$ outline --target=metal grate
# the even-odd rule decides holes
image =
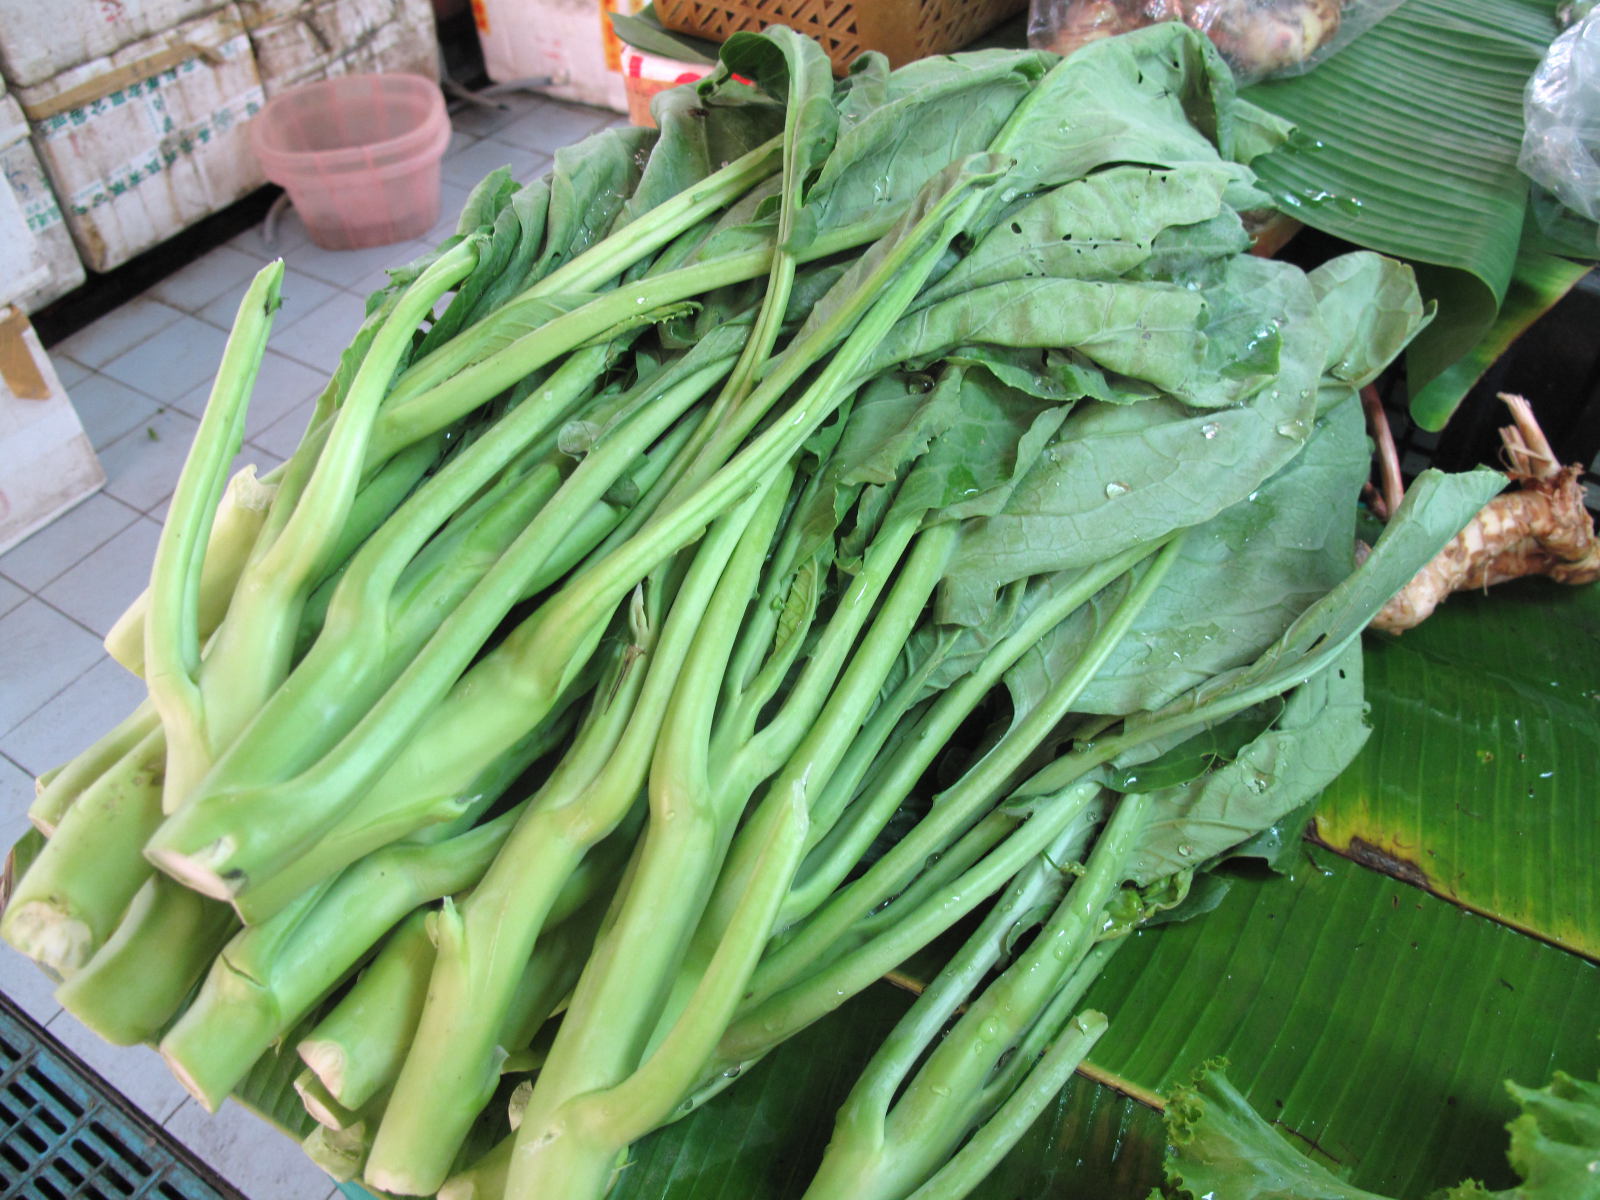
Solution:
[[[216,1177],[55,1042],[42,1028],[0,996],[0,1200],[244,1200],[241,1194]]]

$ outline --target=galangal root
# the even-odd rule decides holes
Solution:
[[[1561,466],[1524,398],[1501,393],[1515,423],[1500,429],[1506,465],[1513,488],[1495,497],[1413,580],[1394,596],[1374,620],[1370,627],[1395,634],[1416,626],[1453,592],[1478,589],[1523,576],[1543,575],[1563,584],[1585,584],[1600,579],[1600,544],[1592,517],[1586,512],[1581,465]],[[1398,472],[1384,460],[1384,502],[1390,512],[1397,503]],[[1375,422],[1382,457],[1387,427],[1379,407]],[[1374,406],[1375,397],[1368,399],[1369,414]]]

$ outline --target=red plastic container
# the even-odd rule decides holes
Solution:
[[[296,87],[274,97],[250,125],[251,142],[267,177],[287,190],[316,244],[329,249],[351,249],[389,244],[422,235],[437,222],[441,200],[440,163],[452,132],[439,87],[425,77],[405,74],[368,74],[337,77]]]

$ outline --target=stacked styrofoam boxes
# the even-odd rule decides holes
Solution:
[[[43,260],[19,202],[0,173],[0,305],[5,305],[47,283],[49,279],[49,271]],[[19,120],[21,115],[13,100],[5,94],[4,81],[0,78],[0,122]]]
[[[0,203],[6,204],[27,235],[26,242],[0,257],[0,271],[7,277],[0,281],[0,301],[14,303],[26,312],[33,312],[79,285],[85,278],[84,269],[53,192],[28,137],[27,122],[15,98],[0,91],[0,194]]]
[[[220,6],[218,0],[61,0],[53,3],[40,0],[0,0],[0,66],[13,90],[42,83],[68,69],[104,57],[132,43],[173,28]]]
[[[265,93],[269,98],[293,86],[338,75],[365,73],[411,73],[439,79],[438,38],[430,0],[240,0],[239,6],[252,43]]]
[[[14,8],[27,17],[0,32],[0,55],[33,131],[33,145],[51,180],[73,238],[89,268],[106,271],[238,199],[264,182],[243,127],[264,101],[249,41],[237,10],[231,3],[194,17],[209,0],[118,0],[116,22],[86,22],[84,11],[99,12],[102,6],[37,4],[36,0],[0,0],[0,12],[9,23]],[[48,39],[23,36],[45,24],[61,24],[64,33],[52,57]],[[58,70],[41,81],[22,84],[26,75],[37,75],[42,63]]]

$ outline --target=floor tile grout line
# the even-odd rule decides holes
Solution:
[[[304,358],[299,358],[289,354],[285,351],[278,348],[275,352],[303,367],[310,369],[317,372],[322,372],[326,369]]]
[[[0,727],[0,739],[7,738],[81,680],[91,671],[100,665],[110,655],[103,651],[101,656],[63,686],[39,702],[33,709],[9,726]],[[42,597],[35,596],[36,600],[50,608],[54,612],[90,633],[97,641],[103,644],[103,637],[76,619],[65,613]],[[18,763],[19,769],[27,770]],[[7,756],[8,761],[14,761]]]
[[[82,564],[88,557],[102,549],[137,525],[140,519],[150,519],[160,528],[165,528],[165,520],[151,516],[154,509],[170,500],[173,493],[169,493],[149,510],[139,510],[117,497],[108,495],[108,499],[113,499],[137,514],[131,522],[101,544],[88,551],[68,568],[60,573],[43,587],[49,587]],[[60,608],[43,594],[42,587],[39,592],[32,593],[34,597],[89,632],[99,641],[104,642],[104,636]]]
[[[23,589],[36,598],[43,600],[42,592],[81,564],[86,559],[131,529],[145,513],[116,496],[102,490],[98,495],[126,509],[132,515],[126,524],[120,526],[102,540],[91,545],[80,554],[78,558],[35,588],[28,588],[13,577],[0,572],[0,577]],[[25,540],[12,550],[26,544]]]
[[[184,1096],[178,1100],[168,1112],[158,1118],[154,1114],[150,1114],[164,1130],[167,1122],[173,1118],[177,1113],[192,1097],[186,1092]],[[198,1153],[184,1143],[179,1143],[184,1145],[192,1153]]]
[[[98,1081],[138,1112],[164,1130],[165,1124],[189,1098],[187,1092],[172,1105],[171,1109],[161,1114],[146,1107],[130,1095],[117,1081],[112,1079],[97,1066],[88,1062],[70,1046],[62,1035],[62,1031],[55,1028],[56,1021],[65,1018],[76,1022],[75,1016],[63,1007],[41,1024],[55,1042],[65,1048],[69,1054],[73,1054]],[[80,1027],[86,1030],[99,1039],[99,1035],[80,1023]],[[114,1044],[102,1041],[103,1045],[110,1046]],[[124,1047],[114,1047],[119,1050]]]
[[[80,387],[91,378],[97,378],[132,392],[138,396],[164,407],[172,407],[172,401],[164,401],[133,384],[127,383],[110,375],[99,369],[87,367],[75,360],[71,360],[76,365],[88,372],[88,377],[74,385],[74,388]],[[52,350],[48,352],[54,357],[57,351]],[[73,389],[68,388],[69,400]],[[64,354],[59,357],[67,358]]]
[[[241,454],[246,450],[252,450],[258,453],[278,457],[273,451],[253,440],[247,439],[241,445]],[[294,414],[294,409],[285,414],[283,419]],[[274,428],[275,423],[266,427],[269,429]]]

